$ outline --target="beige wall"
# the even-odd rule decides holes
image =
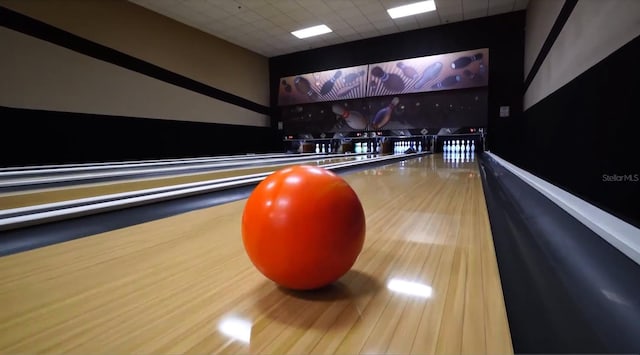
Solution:
[[[268,58],[239,47],[124,0],[0,0],[0,5],[34,18],[84,38],[117,50],[182,75],[265,106],[269,106],[269,87]]]
[[[531,70],[534,63],[558,16],[565,2],[558,0],[536,0],[529,1],[526,14],[525,47],[524,75],[523,80],[525,79]]]
[[[10,50],[0,55],[0,106],[67,112],[161,119],[267,127],[271,124],[267,116],[165,82],[145,75],[3,27],[0,27],[0,42]]]
[[[580,0],[576,5],[527,90],[524,96],[524,109],[527,109],[562,87],[581,74],[636,37],[640,35],[640,0]],[[527,11],[537,11],[545,15],[554,12],[557,5],[552,5],[551,10],[541,6],[532,7]],[[545,28],[537,28],[527,22],[527,31],[549,31]],[[530,57],[537,54],[525,52],[525,56]],[[532,37],[526,36],[527,41]],[[528,15],[527,19],[535,15]],[[552,3],[539,3],[543,5]]]

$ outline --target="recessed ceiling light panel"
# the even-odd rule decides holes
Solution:
[[[392,19],[404,17],[436,10],[436,8],[434,0],[429,0],[427,1],[423,1],[401,6],[389,9],[387,11]]]
[[[330,28],[323,24],[324,25],[320,25],[307,28],[291,32],[293,35],[301,39],[319,35],[331,32],[333,31]]]

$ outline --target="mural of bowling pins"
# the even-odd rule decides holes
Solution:
[[[355,82],[357,83],[353,83],[338,90],[336,94],[339,97],[343,97],[347,95],[360,86],[359,83]]]
[[[281,82],[284,88],[285,92],[290,93],[291,93],[292,90],[291,85],[288,84],[286,80],[282,80],[282,82]]]
[[[366,71],[362,70],[361,71],[353,73],[348,74],[342,78],[342,82],[346,85],[352,85],[352,84],[357,82],[360,77],[364,76],[365,72]]]
[[[420,89],[429,82],[435,79],[439,76],[443,66],[441,62],[434,62],[434,63],[425,68],[422,75],[419,80],[415,83],[415,89]]]
[[[374,117],[372,124],[373,129],[378,129],[384,126],[390,121],[392,113],[395,108],[399,102],[399,97],[394,97],[389,105],[379,110]]]
[[[461,57],[455,60],[451,63],[451,68],[454,69],[459,69],[464,68],[470,64],[475,61],[480,60],[484,57],[482,53],[476,53],[476,54],[469,56]]]
[[[401,92],[405,87],[405,83],[399,75],[392,73],[388,73],[384,71],[380,66],[376,66],[371,69],[371,74],[379,79],[387,90],[394,92]]]
[[[459,75],[453,75],[447,77],[441,81],[437,83],[432,86],[433,89],[446,88],[451,87],[460,82],[461,80],[461,76]]]
[[[302,77],[299,76],[294,79],[294,85],[297,91],[302,94],[305,95],[313,101],[317,100],[318,96],[318,94],[314,91],[313,90],[311,84],[306,78]]]
[[[360,112],[347,110],[345,107],[339,104],[332,105],[332,110],[335,114],[340,115],[351,128],[358,130],[364,130],[367,128],[368,122],[367,120]]]
[[[412,80],[416,80],[419,76],[418,72],[412,67],[407,65],[402,62],[397,62],[396,66],[401,69],[403,74],[408,78]]]
[[[329,93],[334,88],[335,82],[339,79],[342,74],[342,73],[339,69],[333,76],[333,77],[324,83],[320,91],[320,95],[325,95]]]

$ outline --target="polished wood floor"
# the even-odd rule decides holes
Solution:
[[[397,354],[513,354],[512,346],[484,197],[477,162],[447,163],[438,155],[431,155],[344,176],[362,200],[367,218],[367,235],[364,248],[352,270],[330,287],[314,292],[293,292],[277,287],[254,268],[242,248],[240,228],[243,200],[0,258],[0,354],[201,354],[205,353],[326,354],[384,353]],[[416,295],[405,294],[398,285],[412,285]]]

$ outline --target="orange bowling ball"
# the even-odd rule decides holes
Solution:
[[[258,184],[247,200],[242,217],[242,235],[244,247],[252,263],[262,274],[282,287],[297,290],[306,290],[319,288],[334,282],[351,269],[363,247],[366,228],[364,210],[357,195],[347,182],[334,173],[320,167],[299,165],[274,172]]]

